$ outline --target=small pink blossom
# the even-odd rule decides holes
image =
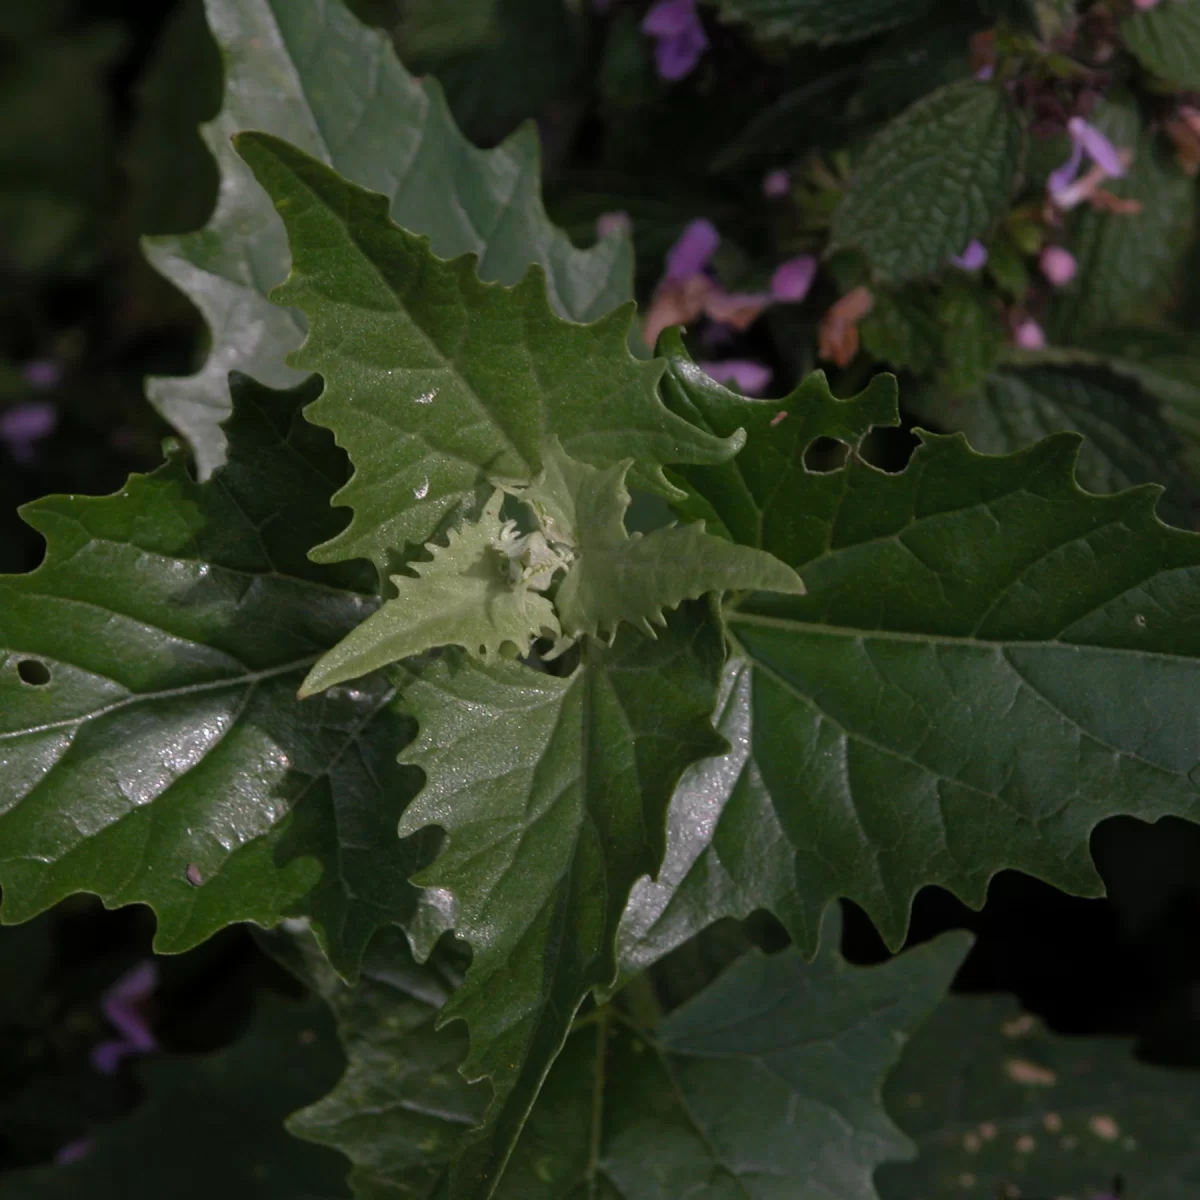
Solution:
[[[628,213],[621,211],[601,213],[597,218],[596,223],[597,238],[602,239],[614,235],[628,235],[632,233],[632,221]]]
[[[49,390],[58,386],[62,377],[62,366],[53,359],[36,359],[25,363],[21,373],[26,383],[36,390]]]
[[[1056,287],[1064,287],[1072,281],[1077,271],[1077,261],[1070,251],[1061,246],[1049,245],[1043,249],[1039,261],[1040,269],[1047,280]]]
[[[54,1156],[54,1163],[58,1166],[65,1166],[78,1161],[90,1154],[94,1147],[94,1139],[89,1136],[84,1136],[62,1145],[56,1152]]]
[[[780,198],[786,196],[790,190],[791,184],[789,173],[783,169],[777,169],[765,174],[762,183],[763,194],[768,198]]]
[[[658,0],[648,11],[642,23],[642,31],[655,39],[656,64],[660,76],[669,81],[676,81],[683,78],[693,70],[709,43],[695,6],[695,0]]]
[[[102,1003],[105,1016],[122,1036],[99,1044],[91,1051],[91,1061],[96,1070],[103,1074],[114,1074],[122,1060],[129,1055],[144,1054],[157,1049],[158,1043],[147,1021],[143,1009],[159,983],[155,962],[147,960],[139,964],[117,980],[104,994]]]
[[[1045,349],[1046,343],[1044,332],[1038,323],[1027,316],[1016,325],[1013,336],[1014,344],[1021,348],[1031,350]]]
[[[985,246],[978,240],[972,240],[960,255],[952,256],[950,260],[953,265],[963,270],[972,272],[980,270],[988,262],[988,252]]]
[[[29,463],[36,459],[36,443],[48,437],[55,429],[58,419],[57,409],[49,401],[31,401],[15,405],[0,412],[0,442],[6,445],[12,458],[19,463]]]
[[[803,301],[809,293],[817,271],[817,259],[811,255],[800,255],[781,264],[773,273],[770,285],[771,296],[778,302],[797,303]]]
[[[679,280],[703,272],[720,242],[720,236],[712,222],[705,219],[697,219],[688,224],[668,252],[666,258],[665,278]]]
[[[1140,10],[1144,11],[1152,9],[1160,3],[1160,0],[1134,0],[1135,7]]]
[[[774,373],[765,365],[751,360],[730,359],[721,361],[701,362],[696,364],[711,377],[718,382],[726,384],[732,383],[743,393],[749,395],[758,395],[768,387]]]
[[[1079,117],[1071,117],[1066,128],[1072,142],[1072,150],[1068,160],[1048,176],[1047,189],[1055,207],[1065,210],[1072,208],[1091,195],[1105,178],[1117,178],[1124,175],[1129,158],[1128,153],[1120,150],[1097,128]],[[1093,167],[1081,180],[1076,178],[1085,156],[1093,162]]]

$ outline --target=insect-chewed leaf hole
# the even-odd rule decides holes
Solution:
[[[45,686],[51,682],[51,673],[49,668],[42,660],[31,658],[26,658],[18,661],[17,666],[17,673],[21,681],[30,686]]]

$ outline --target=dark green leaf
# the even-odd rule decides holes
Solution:
[[[1069,247],[1078,259],[1078,272],[1070,285],[1056,294],[1045,323],[1052,342],[1077,344],[1106,327],[1153,314],[1169,298],[1193,224],[1196,189],[1152,131],[1146,129],[1133,105],[1111,101],[1099,108],[1092,119],[1117,146],[1133,150],[1136,158],[1124,178],[1106,182],[1106,187],[1116,195],[1142,202],[1142,212],[1133,215],[1082,209],[1071,220]]]
[[[931,371],[940,358],[943,338],[932,303],[925,289],[912,285],[895,293],[883,291],[875,292],[875,305],[859,327],[863,346],[872,357],[898,370],[908,370],[921,374]]]
[[[334,501],[354,508],[354,519],[344,532],[314,553],[321,562],[367,556],[382,569],[409,543],[425,542],[494,478],[529,484],[540,470],[547,437],[556,436],[571,455],[599,467],[634,458],[644,484],[670,494],[660,466],[679,461],[722,461],[740,444],[713,438],[666,410],[655,391],[663,364],[637,362],[625,347],[632,313],[624,308],[586,327],[557,318],[547,306],[544,271],[534,266],[514,288],[480,282],[472,256],[446,262],[431,253],[429,243],[391,223],[385,198],[344,181],[326,166],[273,137],[246,133],[237,143],[284,217],[294,256],[293,274],[274,297],[303,310],[310,323],[309,337],[291,361],[324,376],[327,388],[309,416],[334,431],[355,466],[355,475]]]
[[[723,20],[748,24],[756,35],[768,41],[827,44],[861,39],[916,20],[926,15],[933,6],[933,0],[796,0],[716,0]]]
[[[1200,10],[1189,0],[1164,0],[1156,6],[1136,12],[1121,24],[1121,33],[1126,45],[1146,68],[1165,80],[1182,88],[1200,89]]]
[[[453,894],[457,912],[454,928],[475,953],[463,987],[447,1005],[442,1019],[467,1021],[472,1051],[462,1070],[467,1080],[490,1079],[495,1096],[485,1129],[475,1136],[455,1169],[454,1195],[486,1195],[505,1162],[584,996],[611,984],[617,975],[613,938],[630,889],[637,877],[657,869],[662,853],[665,810],[680,774],[691,762],[725,748],[709,724],[723,650],[719,633],[698,603],[678,609],[657,641],[626,631],[609,650],[587,639],[582,664],[567,678],[543,674],[516,663],[487,668],[455,652],[403,673],[400,702],[420,720],[420,735],[403,757],[426,770],[427,784],[402,821],[402,835],[436,823],[448,833],[442,856],[415,881]]]
[[[1200,1081],[1195,1072],[1148,1067],[1134,1060],[1129,1042],[1065,1037],[1052,1034],[1008,997],[949,997],[910,1042],[884,1091],[888,1110],[920,1147],[917,1162],[883,1167],[877,1179],[882,1200],[945,1200],[1011,1194],[1011,1187],[1030,1197],[1107,1195],[1117,1174],[1123,1178],[1128,1196],[1140,1200],[1189,1200],[1200,1190],[1200,1161],[1195,1152],[1195,1128],[1200,1116]]]
[[[165,1057],[140,1067],[148,1098],[129,1118],[98,1130],[94,1149],[74,1164],[2,1176],[5,1200],[209,1200],[216,1196],[233,1200],[339,1200],[349,1194],[343,1181],[346,1166],[339,1156],[289,1137],[282,1126],[285,1116],[331,1086],[342,1062],[329,1015],[319,1002],[300,1004],[272,998],[261,1002],[252,1028],[240,1042],[214,1055],[190,1059]]]
[[[982,383],[1003,353],[1008,339],[997,306],[992,297],[980,288],[962,281],[950,280],[943,290],[938,302],[937,319],[942,332],[944,365],[938,376],[937,385],[939,390],[952,397],[961,397]],[[973,442],[979,449],[987,448]]]
[[[1183,446],[1165,418],[1162,406],[1127,372],[1120,373],[1089,355],[1056,352],[1028,357],[993,371],[975,393],[956,397],[934,387],[914,397],[915,412],[946,429],[964,431],[973,447],[987,454],[1011,452],[1060,430],[1072,430],[1085,435],[1076,470],[1079,482],[1093,492],[1114,492],[1142,482],[1159,482],[1169,489],[1160,506],[1163,512],[1178,523],[1190,524],[1189,514],[1195,499],[1195,485],[1182,464]]]
[[[346,462],[328,434],[307,424],[298,412],[316,388],[280,394],[243,380],[238,387],[229,465],[207,484],[196,484],[178,457],[150,476],[133,476],[120,493],[106,498],[48,497],[24,509],[25,518],[47,538],[47,560],[32,574],[0,578],[0,869],[6,921],[23,921],[75,891],[93,891],[111,905],[145,902],[159,915],[158,949],[174,952],[193,946],[232,921],[274,924],[289,913],[311,914],[340,970],[352,972],[373,929],[408,914],[414,893],[405,881],[419,854],[395,841],[395,823],[417,781],[394,761],[411,728],[390,706],[390,688],[378,678],[301,705],[295,692],[311,664],[375,607],[367,564],[329,568],[311,564],[305,550],[341,524],[328,496],[347,476]]]
[[[783,1195],[801,1199],[876,1200],[870,1174],[880,1162],[907,1158],[912,1150],[882,1112],[879,1087],[904,1042],[939,1002],[966,949],[963,935],[950,935],[877,968],[859,969],[848,966],[837,951],[840,923],[834,909],[824,923],[819,956],[808,964],[793,950],[769,957],[753,951],[668,1017],[655,1032],[637,1030],[613,1007],[592,1014],[572,1033],[546,1081],[495,1194],[501,1200],[565,1200],[586,1195],[614,1200],[671,1200],[689,1194],[734,1199]],[[436,1195],[454,1144],[478,1108],[452,1068],[466,1047],[453,1026],[435,1035],[432,1024],[454,980],[443,968],[417,967],[397,935],[383,935],[367,955],[362,985],[333,999],[351,1066],[333,1094],[291,1120],[290,1128],[310,1139],[340,1148],[355,1161],[354,1183],[360,1200]]]
[[[627,239],[607,239],[589,251],[579,251],[547,219],[538,194],[538,145],[533,128],[524,128],[495,150],[478,151],[456,130],[437,82],[415,80],[400,65],[386,36],[359,24],[342,3],[323,0],[206,0],[206,9],[226,63],[225,106],[204,132],[223,178],[221,202],[206,228],[192,235],[151,240],[146,249],[153,264],[191,297],[213,330],[213,348],[201,371],[192,377],[154,379],[147,390],[153,404],[190,440],[203,476],[224,460],[224,437],[219,426],[229,412],[226,373],[235,368],[277,388],[298,383],[303,376],[284,365],[284,356],[302,342],[303,324],[298,314],[271,306],[266,294],[286,277],[290,260],[284,230],[270,203],[230,145],[232,135],[251,128],[281,135],[363,185],[387,194],[392,216],[407,228],[429,236],[435,253],[445,257],[476,253],[482,278],[514,284],[534,261],[546,267],[551,306],[564,317],[592,321],[629,298],[632,290],[632,257]]]
[[[833,224],[833,248],[856,247],[865,252],[879,276],[899,280],[928,275],[943,267],[973,240],[987,235],[1019,183],[1024,137],[1022,122],[1004,90],[969,81],[944,87],[917,102],[878,133],[861,156]]]
[[[1091,830],[1108,815],[1200,817],[1200,734],[1191,697],[1200,686],[1200,537],[1161,524],[1153,514],[1156,492],[1146,487],[1103,498],[1083,493],[1072,478],[1078,439],[1063,433],[1010,457],[977,456],[960,437],[926,436],[904,473],[887,476],[852,455],[843,469],[820,475],[805,471],[801,457],[809,439],[770,422],[771,405],[750,403],[707,380],[675,352],[667,396],[718,432],[737,424],[748,429],[747,447],[729,467],[679,473],[737,537],[769,549],[804,575],[809,595],[785,600],[759,596],[731,607],[725,616],[737,653],[727,669],[719,728],[735,747],[729,756],[697,768],[671,808],[673,840],[702,821],[712,838],[672,848],[658,885],[640,887],[624,939],[626,960],[645,963],[717,917],[769,906],[803,947],[813,945],[818,917],[831,896],[850,897],[867,911],[891,946],[902,941],[914,892],[934,883],[979,906],[994,873],[1016,868],[1077,894],[1096,895],[1101,885],[1087,850]],[[865,406],[862,397],[844,403],[844,428]]]

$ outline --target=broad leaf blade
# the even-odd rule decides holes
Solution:
[[[673,613],[667,628],[655,642],[627,632],[610,651],[589,641],[582,664],[567,678],[541,674],[515,663],[488,667],[449,653],[406,675],[400,685],[401,701],[420,723],[420,733],[404,758],[426,770],[427,785],[401,823],[402,835],[434,823],[447,830],[442,856],[415,881],[450,891],[457,902],[456,932],[475,954],[463,987],[447,1006],[442,1020],[466,1020],[472,1051],[462,1071],[468,1080],[489,1079],[495,1096],[484,1130],[474,1138],[455,1169],[454,1195],[489,1195],[583,997],[615,979],[614,936],[631,885],[640,875],[655,870],[662,852],[665,809],[680,773],[689,763],[725,748],[709,725],[722,653],[720,635],[698,604]]]
[[[3,1175],[5,1200],[159,1200],[210,1200],[215,1194],[235,1200],[286,1197],[290,1200],[340,1200],[349,1194],[344,1183],[344,1164],[337,1156],[289,1137],[283,1128],[284,1117],[334,1083],[341,1062],[331,1021],[320,1002],[262,1001],[251,1028],[239,1042],[213,1055],[191,1058],[167,1056],[139,1067],[147,1098],[132,1115],[98,1130],[94,1148],[78,1163]]]
[[[1200,1089],[1196,1072],[1151,1067],[1136,1061],[1128,1041],[1056,1036],[1008,997],[949,996],[906,1049],[884,1092],[888,1109],[920,1148],[916,1162],[883,1167],[877,1183],[882,1200],[948,1200],[962,1196],[969,1177],[971,1193],[986,1197],[1016,1185],[1028,1196],[1102,1196],[1119,1174],[1130,1197],[1187,1200],[1200,1189],[1200,1161],[1195,1154],[1195,1127],[1200,1115]]]
[[[974,239],[986,237],[1019,184],[1024,144],[1024,127],[1006,92],[991,85],[970,81],[945,87],[920,100],[884,128],[865,149],[834,219],[832,248],[856,247],[865,253],[879,277],[895,280],[915,278],[940,270]]]
[[[562,316],[591,321],[631,298],[632,256],[628,239],[610,238],[588,251],[577,250],[547,218],[538,191],[539,149],[534,129],[524,128],[494,150],[478,151],[457,131],[437,82],[416,80],[401,67],[385,34],[363,27],[342,3],[317,0],[206,0],[206,11],[225,63],[225,101],[221,113],[203,132],[222,176],[221,197],[209,224],[198,233],[147,241],[150,262],[192,298],[213,331],[213,348],[199,373],[188,378],[158,378],[147,389],[152,402],[190,441],[204,477],[224,460],[225,439],[219,425],[230,413],[226,374],[236,368],[271,386],[291,386],[303,377],[283,360],[303,340],[302,318],[267,302],[268,291],[286,278],[290,259],[284,230],[271,204],[229,143],[234,134],[253,128],[286,138],[357,182],[388,195],[391,215],[407,228],[430,237],[435,252],[447,258],[470,252],[479,255],[482,278],[514,284],[534,261],[545,267],[551,304]]]
[[[688,474],[688,480],[731,529],[746,530],[803,573],[810,592],[803,598],[753,598],[725,614],[739,656],[731,665],[722,729],[739,731],[742,756],[726,760],[709,789],[696,788],[712,838],[677,861],[674,872],[692,899],[670,914],[671,895],[647,894],[648,911],[630,917],[640,932],[626,939],[626,956],[644,962],[687,935],[689,911],[699,925],[725,913],[770,907],[802,946],[813,946],[819,914],[832,896],[851,897],[867,911],[892,946],[903,939],[913,893],[935,883],[979,906],[993,873],[1014,867],[1077,894],[1096,895],[1101,886],[1088,852],[1089,833],[1107,815],[1200,817],[1200,715],[1190,698],[1200,686],[1200,537],[1164,525],[1154,517],[1155,491],[1147,487],[1105,497],[1084,494],[1072,478],[1078,440],[1064,433],[1008,458],[977,456],[959,437],[927,437],[903,474],[885,475],[852,456],[842,470],[816,476],[803,469],[801,443],[788,467],[770,445],[788,423],[773,428],[765,413],[680,366],[678,380],[715,432],[733,420],[748,430],[745,470]],[[672,811],[671,826],[681,834],[695,817]]]
[[[74,891],[94,891],[110,905],[145,902],[159,915],[158,949],[181,951],[235,921],[272,925],[293,912],[312,914],[339,969],[352,973],[371,931],[410,912],[415,894],[406,882],[420,855],[394,840],[395,822],[414,789],[414,774],[395,765],[395,753],[412,729],[391,707],[389,685],[379,678],[304,705],[295,692],[313,662],[374,609],[367,564],[318,567],[306,557],[309,544],[336,531],[340,520],[327,501],[348,470],[332,439],[299,415],[315,388],[281,394],[241,381],[228,465],[208,484],[196,484],[178,458],[108,498],[49,497],[25,508],[26,518],[48,538],[47,560],[33,574],[0,578],[0,872],[6,921],[25,920]]]
[[[1121,24],[1121,35],[1126,45],[1146,68],[1167,81],[1185,89],[1200,89],[1200,14],[1195,5],[1184,0],[1167,0],[1167,2],[1136,12]]]
[[[931,0],[826,0],[716,0],[723,20],[748,24],[757,35],[768,41],[787,41],[799,44],[814,43],[823,45],[865,38],[921,18],[934,6]]]
[[[957,398],[931,388],[917,394],[916,413],[947,429],[963,431],[974,448],[989,454],[1009,453],[1057,431],[1070,430],[1085,435],[1076,471],[1080,484],[1093,492],[1110,492],[1145,482],[1159,482],[1169,489],[1160,506],[1163,514],[1188,525],[1196,486],[1183,464],[1184,446],[1167,421],[1161,405],[1127,372],[1118,372],[1090,355],[1055,352],[1021,358],[991,372],[977,392]]]
[[[553,435],[572,456],[601,466],[634,457],[646,484],[671,493],[660,472],[666,462],[722,461],[739,443],[713,438],[666,410],[655,391],[662,364],[636,362],[625,347],[631,316],[625,309],[585,327],[560,320],[547,307],[543,271],[535,267],[512,289],[481,282],[470,256],[446,262],[431,253],[428,243],[391,223],[384,198],[357,187],[293,147],[264,135],[246,134],[237,143],[285,218],[294,256],[293,272],[275,299],[302,308],[310,322],[309,337],[292,362],[321,373],[327,388],[309,416],[334,431],[356,468],[352,481],[334,499],[355,509],[350,526],[316,553],[321,561],[367,556],[382,568],[409,543],[426,541],[493,477],[530,483],[541,469],[544,444]]]

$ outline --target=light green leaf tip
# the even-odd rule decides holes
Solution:
[[[438,646],[459,645],[486,661],[510,646],[520,655],[527,654],[532,640],[540,635],[557,636],[562,632],[552,605],[529,584],[510,577],[507,558],[499,548],[507,531],[499,516],[505,492],[497,489],[478,520],[449,533],[447,545],[426,544],[433,560],[410,563],[418,578],[396,574],[390,578],[398,593],[318,661],[306,678],[299,693],[302,698]]]
[[[623,621],[654,637],[653,625],[666,625],[663,610],[712,591],[770,591],[803,595],[804,585],[793,569],[765,551],[738,545],[706,532],[703,521],[665,528],[644,535],[627,533],[623,519],[632,499],[625,485],[631,459],[600,469],[573,460],[554,439],[544,454],[547,469],[533,486],[513,491],[533,507],[547,534],[566,528],[576,551],[554,600],[565,632],[573,638],[585,634],[612,638]]]

